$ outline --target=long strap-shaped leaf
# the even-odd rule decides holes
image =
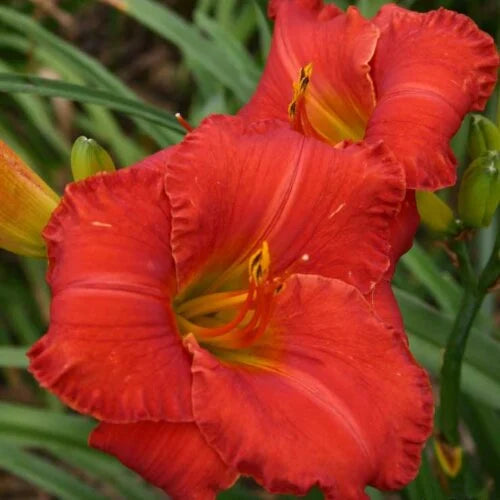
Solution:
[[[48,97],[60,97],[79,102],[101,105],[127,115],[139,117],[160,125],[180,135],[184,132],[173,116],[163,111],[138,101],[117,96],[110,92],[86,87],[65,82],[26,75],[6,73],[0,73],[0,91],[12,93],[16,92],[42,95]]]
[[[395,288],[395,294],[405,321],[405,326],[408,332],[412,352],[419,361],[435,376],[439,375],[441,364],[442,353],[450,330],[453,323],[453,316],[445,314],[430,306],[417,297],[406,292]],[[500,372],[497,367],[500,356],[500,343],[485,335],[479,329],[473,329],[470,336],[475,340],[468,345],[463,366],[462,391],[472,397],[479,400],[492,407],[500,409]]]
[[[236,71],[227,59],[225,52],[209,39],[205,38],[197,28],[189,23],[169,8],[151,0],[100,0],[118,8],[169,41],[173,43],[181,49],[187,57],[196,61],[210,73],[213,77],[231,90],[239,98],[242,103],[248,100],[254,89],[254,80],[251,75],[241,71]]]
[[[116,95],[132,99],[138,99],[133,91],[117,78],[98,61],[51,33],[29,17],[7,7],[0,6],[0,23],[5,25],[35,41],[42,46],[53,52],[67,67],[91,84],[106,90],[112,90]],[[172,138],[168,131],[148,122],[137,121],[138,126],[147,134],[151,136],[159,145],[163,147],[172,143]]]
[[[22,347],[4,346],[0,346],[0,367],[24,368],[28,368],[28,359],[26,356],[26,348]]]
[[[103,495],[63,469],[52,464],[47,460],[14,446],[0,443],[0,468],[20,477],[63,500],[107,500],[107,498]]]
[[[138,143],[125,134],[111,110],[91,104],[82,104],[82,113],[77,113],[75,120],[82,132],[110,147],[110,151],[116,159],[119,165],[132,165],[144,157],[146,153]],[[31,57],[35,61],[45,67],[51,68],[60,76],[61,80],[78,85],[95,85],[90,74],[81,74],[81,68],[76,64],[68,64],[67,59],[56,50],[41,43],[34,48],[32,42],[21,34],[7,33],[9,34],[0,34],[0,48],[5,47]],[[141,131],[152,138],[161,147],[169,146],[173,140],[177,140],[173,133],[159,126],[135,117],[136,124]],[[44,100],[41,96],[16,94],[17,99]],[[17,149],[10,143],[11,148],[24,154],[23,148]],[[52,124],[49,128],[52,133],[56,132],[56,126]],[[16,72],[12,67],[8,69],[2,69],[3,72]],[[26,105],[23,110],[27,115],[30,108]],[[46,130],[39,130],[42,135],[48,134]],[[27,162],[33,168],[33,163]],[[69,153],[62,157],[67,158]],[[109,90],[104,87],[103,90]]]
[[[14,448],[34,448],[46,450],[62,460],[86,472],[91,476],[109,484],[126,498],[132,500],[159,500],[155,490],[139,479],[137,475],[122,465],[113,457],[90,448],[87,443],[88,436],[95,424],[91,419],[76,415],[69,415],[44,409],[30,407],[23,405],[0,402],[0,453]],[[30,472],[17,466],[8,470],[36,484],[45,489],[45,485],[38,482],[36,477],[28,476]],[[61,493],[48,490],[53,493]],[[10,457],[6,456],[5,461]],[[0,469],[2,464],[0,459]]]

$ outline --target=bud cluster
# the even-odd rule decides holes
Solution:
[[[417,192],[416,196],[418,208],[422,221],[428,228],[437,233],[446,234],[455,234],[464,229],[475,229],[490,226],[500,201],[500,130],[498,126],[486,117],[479,115],[473,115],[468,146],[468,152],[472,162],[465,170],[459,185],[457,209],[458,218],[454,216],[452,209],[439,197],[431,192]]]

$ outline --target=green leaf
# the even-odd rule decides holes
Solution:
[[[419,336],[443,348],[446,344],[454,319],[454,315],[446,314],[427,304],[419,298],[395,287],[395,294],[401,309],[406,327]],[[484,371],[491,377],[500,382],[500,372],[496,368],[495,360],[500,359],[500,343],[492,338],[484,335],[480,329],[473,326],[470,337],[470,341],[465,353],[465,359]]]
[[[60,133],[57,129],[47,108],[44,102],[36,96],[19,95],[15,95],[14,98],[19,106],[44,138],[47,143],[64,158],[69,153],[70,147],[69,143]],[[0,71],[5,73],[12,72],[13,68],[6,64],[0,60]]]
[[[195,13],[195,22],[200,28],[208,33],[220,50],[224,52],[227,62],[233,67],[233,71],[241,73],[243,77],[248,78],[248,86],[255,88],[262,72],[244,46],[228,31],[212,19],[201,12]]]
[[[406,268],[419,283],[423,285],[442,310],[446,313],[453,315],[457,313],[460,302],[462,298],[462,288],[453,278],[450,273],[443,271],[438,267],[429,254],[425,252],[421,246],[415,241],[410,251],[403,255],[400,261],[402,266]],[[487,315],[480,313],[475,321],[476,326],[481,328],[483,332],[488,332],[492,330],[491,319]]]
[[[0,367],[27,368],[28,364],[28,359],[26,356],[26,348],[22,347],[0,346]]]
[[[11,445],[0,443],[0,468],[5,470],[37,486],[47,492],[55,495],[59,498],[65,500],[106,500],[105,496],[98,493],[97,491],[62,469],[52,464],[47,460]]]
[[[50,444],[48,447],[53,455],[88,473],[93,477],[97,478],[113,487],[119,493],[128,500],[160,500],[164,499],[164,495],[160,491],[146,483],[142,478],[124,466],[117,460],[110,456],[109,457],[91,449],[83,451],[63,446]]]
[[[239,482],[231,488],[218,494],[217,496],[217,500],[256,500],[257,496],[255,490],[251,490],[246,488]]]
[[[255,31],[256,25],[255,10],[251,2],[244,2],[241,6],[241,2],[237,3],[242,7],[236,11],[234,22],[230,25],[224,26],[232,35],[242,43],[247,43]]]
[[[145,157],[145,151],[122,131],[116,119],[111,112],[99,106],[87,104],[82,105],[87,114],[78,112],[75,117],[76,125],[90,137],[95,137],[108,144],[121,165],[129,165]],[[80,69],[67,64],[63,55],[44,46],[40,45],[35,48],[28,40],[16,34],[0,34],[0,45],[24,54],[40,65],[52,68],[64,80],[70,83],[83,84],[87,81],[92,86],[95,82],[90,82],[89,74],[80,75]],[[135,119],[141,130],[155,139],[158,144],[171,144],[174,140],[166,138],[170,132],[165,132],[162,128],[139,119]],[[162,133],[162,137],[158,138],[158,132]],[[69,152],[65,157],[69,156]]]
[[[246,102],[255,89],[252,83],[252,78],[245,74],[236,71],[227,60],[225,51],[218,48],[216,44],[202,36],[198,29],[186,21],[172,10],[165,6],[150,0],[120,0],[116,2],[109,0],[104,0],[116,7],[118,5],[121,10],[180,48],[188,58],[194,60],[208,71],[215,80],[219,81],[233,92],[242,102]]]
[[[21,447],[35,447],[49,451],[60,459],[84,470],[93,476],[107,482],[125,497],[131,500],[158,500],[156,490],[148,486],[134,473],[122,465],[113,457],[100,452],[91,448],[87,445],[87,437],[95,425],[93,421],[87,418],[75,415],[70,415],[16,404],[0,403],[0,444]]]
[[[120,112],[124,114],[139,117],[160,125],[180,135],[184,132],[173,116],[165,112],[138,101],[117,96],[110,92],[90,88],[61,81],[42,78],[28,75],[0,73],[0,91],[12,93],[24,93],[42,95],[48,97],[59,97],[83,103],[97,104]]]
[[[422,454],[422,460],[420,469],[417,478],[404,489],[404,496],[410,500],[420,500],[424,499],[441,500],[445,500],[446,497],[442,491],[438,481],[431,468],[428,457],[428,450],[424,450]]]
[[[22,405],[0,402],[0,437],[7,433],[16,433],[19,435],[26,435],[35,436],[40,439],[55,442],[72,445],[73,447],[86,449],[87,445],[86,441],[88,436],[95,424],[89,419],[74,415],[68,415],[36,408],[27,407]]]
[[[411,249],[401,259],[402,265],[409,270],[418,281],[425,286],[434,299],[445,312],[453,313],[457,310],[461,297],[461,289],[459,285],[453,281],[452,276],[440,270],[429,255],[425,252],[416,241]]]
[[[0,22],[30,38],[46,49],[53,56],[54,60],[58,60],[65,69],[76,74],[90,85],[101,87],[108,90],[112,90],[115,94],[132,99],[137,99],[135,93],[111,73],[99,62],[48,31],[33,19],[7,7],[0,7]],[[172,136],[156,125],[136,119],[138,126],[161,146],[165,146],[173,143]],[[34,47],[29,43],[30,51],[39,49],[38,45]],[[49,57],[49,66],[53,67]]]
[[[392,0],[357,0],[356,5],[360,11],[363,16],[369,18],[373,17],[379,10],[382,6],[386,4],[391,3]]]
[[[0,122],[0,138],[25,161],[25,163],[31,167],[35,171],[40,175],[41,169],[41,160],[24,141],[22,141],[18,134],[13,131],[7,119],[5,124]]]
[[[500,416],[495,410],[488,406],[479,403],[467,397],[462,405],[462,413],[468,428],[476,444],[476,449],[484,469],[492,475],[495,480],[497,490],[500,494],[500,435],[498,431],[500,427]]]
[[[384,494],[380,491],[372,487],[367,487],[366,489],[366,493],[367,493],[371,500],[384,500]]]
[[[272,35],[270,26],[266,16],[259,5],[256,0],[252,0],[254,6],[259,37],[260,50],[261,56],[262,61],[266,61],[270,48]]]
[[[489,405],[500,410],[500,383],[484,374],[485,373],[467,362],[463,362],[462,367],[461,388],[463,392],[476,400]],[[433,376],[438,377],[440,373],[443,349],[431,342],[427,341],[408,331],[409,340],[411,351],[420,363],[428,369]]]
[[[409,334],[411,350],[420,362],[437,377],[440,371],[442,353],[454,320],[453,315],[447,315],[430,306],[418,298],[402,290],[395,288],[395,294],[402,312],[406,328]],[[500,408],[500,372],[497,368],[500,357],[500,344],[477,329],[473,327],[465,355],[462,370],[462,388],[465,393],[496,408]]]

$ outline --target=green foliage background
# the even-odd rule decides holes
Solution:
[[[110,151],[118,166],[126,166],[155,151],[180,140],[182,132],[172,114],[179,110],[194,125],[211,112],[233,113],[249,98],[259,78],[269,46],[272,28],[265,17],[265,0],[205,0],[177,1],[129,0],[126,14],[101,1],[65,0],[58,1],[5,0],[0,3],[0,136],[60,194],[70,178],[69,155],[72,142],[81,134],[95,138]],[[45,261],[17,257],[0,250],[0,498],[34,498],[39,490],[60,499],[158,499],[162,496],[112,458],[88,448],[85,441],[93,423],[88,419],[71,413],[53,397],[39,388],[26,371],[25,350],[46,331],[50,296],[44,280]],[[489,296],[475,324],[465,356],[462,377],[462,403],[463,435],[467,450],[466,465],[467,498],[500,498],[500,335],[498,329],[498,297]],[[413,353],[430,372],[437,386],[442,352],[463,292],[448,257],[422,229],[413,248],[401,261],[394,280],[397,297],[403,312]],[[496,0],[402,0],[399,5],[423,11],[443,6],[467,14],[499,41],[500,37],[500,3]],[[400,494],[402,498],[413,500],[446,498],[440,487],[433,454],[429,446],[418,478]],[[473,258],[478,267],[485,264],[499,221],[479,233],[473,242]],[[243,479],[231,490],[220,495],[221,499],[268,498],[252,483]],[[465,148],[469,123],[468,118],[452,143],[462,170],[468,162]],[[384,2],[380,0],[358,0],[357,5],[366,15],[373,15]],[[497,90],[485,114],[495,119],[499,98]],[[372,499],[386,498],[382,492],[369,490]],[[456,194],[452,189],[443,195],[452,201]],[[320,493],[313,490],[307,498],[322,498]],[[340,0],[335,3],[344,8],[352,1]]]

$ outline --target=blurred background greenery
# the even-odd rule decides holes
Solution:
[[[211,112],[234,113],[250,97],[258,81],[269,46],[272,27],[266,17],[266,0],[132,0],[126,13],[117,8],[122,0],[2,0],[0,7],[0,138],[7,143],[60,194],[71,177],[69,162],[71,144],[81,134],[93,137],[110,151],[117,165],[126,166],[165,146],[179,141],[183,133],[172,116],[179,111],[194,125]],[[94,423],[65,409],[56,399],[39,388],[26,371],[25,349],[44,333],[47,326],[50,295],[44,280],[45,262],[0,252],[0,499],[60,498],[65,499],[150,499],[162,496],[112,458],[87,448],[86,438]],[[467,456],[466,478],[469,498],[500,498],[500,346],[498,297],[489,296],[477,320],[465,356],[462,377],[462,430]],[[394,281],[414,354],[429,370],[436,385],[444,345],[460,300],[461,288],[451,262],[426,231],[421,228],[414,249],[401,260]],[[467,14],[500,42],[500,2],[496,0],[403,0],[398,4],[421,12],[442,6]],[[387,495],[371,489],[371,498],[443,499],[432,453],[429,447],[418,479],[400,494]],[[472,243],[474,263],[483,266],[498,228],[498,219],[489,229],[480,231]],[[219,497],[223,499],[272,498],[245,479]],[[469,122],[468,118],[452,143],[462,169],[468,163],[466,144]],[[380,0],[358,0],[357,5],[367,15],[373,15],[384,2]],[[499,91],[489,103],[486,115],[495,118]],[[456,195],[452,189],[443,195],[451,200]],[[323,498],[319,492],[312,492],[308,498]],[[338,0],[337,5],[344,7],[353,2]]]

